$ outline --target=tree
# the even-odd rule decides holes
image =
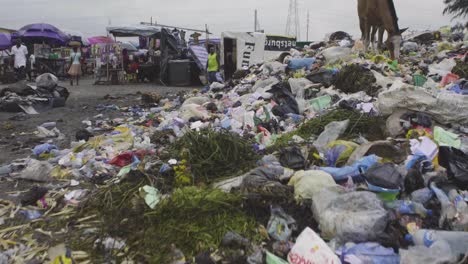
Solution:
[[[444,0],[444,3],[447,5],[443,12],[445,14],[451,14],[455,17],[461,17],[468,16],[468,0]]]

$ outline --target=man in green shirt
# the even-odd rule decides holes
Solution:
[[[208,76],[208,80],[210,84],[217,81],[217,77],[216,77],[218,70],[219,72],[219,67],[220,63],[219,62],[219,58],[214,47],[210,47],[210,52],[208,56],[207,67]]]

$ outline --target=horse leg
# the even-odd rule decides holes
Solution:
[[[373,52],[376,53],[377,53],[375,40],[376,35],[377,31],[380,28],[376,26],[373,26],[371,30],[371,47]]]
[[[364,28],[365,28],[364,33],[364,51],[366,54],[369,46],[370,36],[371,27],[370,24],[366,21]]]
[[[365,20],[361,18],[360,19],[360,23],[361,37],[361,41],[364,41],[365,39]]]
[[[382,25],[379,29],[378,36],[378,48],[382,53],[383,51],[383,38],[385,31],[384,27]]]

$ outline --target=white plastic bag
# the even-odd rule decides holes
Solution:
[[[190,118],[195,117],[203,119],[207,119],[210,117],[207,110],[201,106],[196,104],[185,104],[181,107],[180,112],[180,116],[185,122],[189,122]]]
[[[342,61],[347,61],[351,59],[351,50],[350,48],[342,47],[331,47],[322,51],[322,55],[326,58],[327,63],[335,63],[341,60]]]
[[[326,146],[331,142],[336,140],[345,132],[348,127],[350,122],[349,120],[344,120],[346,121],[341,121],[339,122],[337,121],[329,123],[325,128],[325,129],[320,135],[313,145],[321,152],[323,152]]]
[[[314,216],[319,224],[322,236],[329,239],[335,238],[339,241],[344,242],[353,242],[357,243],[370,241],[377,238],[381,232],[385,229],[388,219],[387,211],[383,207],[382,201],[373,193],[364,191],[344,193],[342,188],[329,187],[313,195],[313,200],[312,207]]]
[[[451,72],[454,67],[456,66],[456,61],[455,63],[454,59],[450,59],[446,58],[439,63],[437,64],[433,64],[429,65],[429,75],[436,74],[441,75],[439,76],[444,76]]]
[[[296,243],[288,255],[288,259],[289,263],[293,264],[308,263],[319,263],[336,264],[340,264],[341,262],[339,259],[323,240],[310,228],[306,228],[300,235],[297,239]]]
[[[466,100],[466,96],[447,92],[440,92],[436,97],[426,90],[426,89],[405,84],[401,86],[396,85],[390,89],[379,94],[376,105],[382,115],[390,115],[397,109],[404,109],[421,112],[424,112],[430,115],[438,122],[442,124],[446,124],[455,123],[464,124],[468,123],[468,115],[465,114],[468,112],[468,100]]]
[[[27,164],[25,169],[21,172],[18,178],[35,181],[46,182],[50,180],[51,178],[50,174],[53,168],[51,164],[49,162],[45,161],[39,161],[34,159],[30,159]]]

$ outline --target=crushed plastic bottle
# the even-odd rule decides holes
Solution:
[[[422,245],[427,247],[431,247],[435,242],[441,241],[445,241],[449,244],[453,254],[459,255],[463,255],[468,253],[468,232],[452,231],[444,231],[434,230],[420,229],[412,235],[408,235],[405,237],[407,240],[412,242],[416,245]]]
[[[399,213],[404,215],[405,214],[418,215],[422,217],[432,216],[433,214],[432,210],[429,210],[425,208],[422,204],[414,202],[408,200],[402,201],[404,200],[398,200],[394,201],[385,203],[385,207],[388,209],[393,209]]]

